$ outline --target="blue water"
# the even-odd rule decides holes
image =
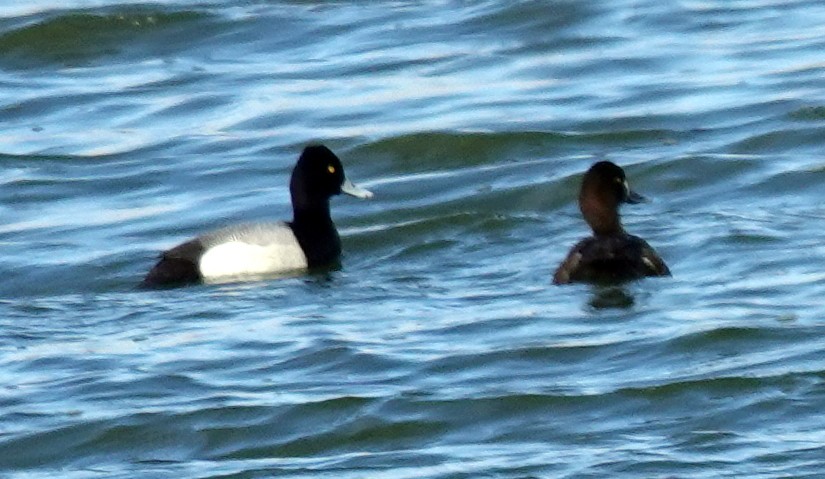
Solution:
[[[821,477],[825,466],[825,326],[822,186],[825,182],[825,4],[816,1],[552,2],[456,1],[185,1],[145,2],[10,0],[0,6],[0,473],[10,478],[560,478],[618,478]],[[340,269],[307,276],[153,291],[136,287],[161,251],[203,231],[231,223],[289,218],[288,174],[303,145],[323,141],[341,156],[349,177],[376,193],[371,202],[335,197],[332,210],[345,249]],[[623,165],[633,187],[653,201],[622,210],[626,229],[649,240],[670,265],[674,277],[649,279],[614,288],[551,285],[551,274],[571,246],[588,232],[574,202],[582,172],[601,158]]]

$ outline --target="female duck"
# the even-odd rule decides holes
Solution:
[[[164,252],[159,261],[146,275],[143,284],[149,286],[170,285],[253,275],[271,274],[322,267],[335,263],[340,258],[341,246],[340,239],[330,215],[329,201],[332,196],[343,193],[362,198],[372,198],[372,193],[356,186],[346,178],[339,158],[324,145],[305,147],[292,172],[290,188],[294,216],[292,222],[272,222],[230,226],[204,234]]]
[[[631,280],[649,276],[670,276],[671,274],[666,264],[651,246],[642,238],[626,233],[621,224],[618,210],[621,203],[639,203],[645,199],[630,189],[624,171],[620,167],[610,161],[602,161],[593,165],[584,176],[579,196],[579,206],[583,216],[593,231],[593,236],[584,239],[574,246],[554,274],[553,283],[558,284],[577,282],[609,283]]]

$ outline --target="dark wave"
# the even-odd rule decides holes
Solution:
[[[11,29],[0,34],[0,49],[4,54],[1,61],[8,66],[33,68],[45,64],[68,65],[88,64],[104,57],[114,57],[131,54],[137,49],[142,49],[150,55],[159,56],[171,54],[193,40],[191,35],[204,29],[214,29],[214,25],[209,27],[212,16],[198,11],[162,11],[134,8],[129,10],[98,12],[93,11],[73,12],[63,12],[58,15],[36,20],[23,26]]]

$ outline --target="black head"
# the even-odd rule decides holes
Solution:
[[[323,145],[311,145],[304,149],[293,170],[290,185],[293,207],[297,209],[324,207],[328,206],[329,198],[343,192],[357,197],[366,198],[372,197],[372,193],[357,187],[347,180],[340,160],[330,149]]]
[[[617,233],[623,231],[620,223],[618,210],[621,203],[638,203],[644,201],[643,197],[630,189],[623,169],[614,163],[607,161],[601,161],[594,164],[585,174],[582,184],[579,197],[579,205],[585,219],[597,235]]]
[[[310,203],[326,202],[331,197],[341,193],[341,186],[345,178],[343,168],[339,158],[328,148],[322,145],[313,145],[305,148],[299,158],[293,170],[290,183],[290,190],[294,203]]]

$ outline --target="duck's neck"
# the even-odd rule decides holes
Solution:
[[[604,236],[625,234],[621,223],[617,204],[612,204],[603,200],[595,199],[591,199],[586,197],[581,199],[580,203],[580,207],[582,214],[586,221],[593,231],[595,236]]]
[[[337,261],[341,253],[340,239],[330,215],[328,199],[319,204],[309,206],[295,207],[293,220],[291,226],[299,243],[306,255],[309,267],[311,268],[329,265]]]
[[[332,222],[328,201],[323,204],[317,205],[313,207],[294,208],[293,215],[293,224],[296,224],[308,227],[317,228],[322,230],[331,226],[334,230],[334,225]]]

